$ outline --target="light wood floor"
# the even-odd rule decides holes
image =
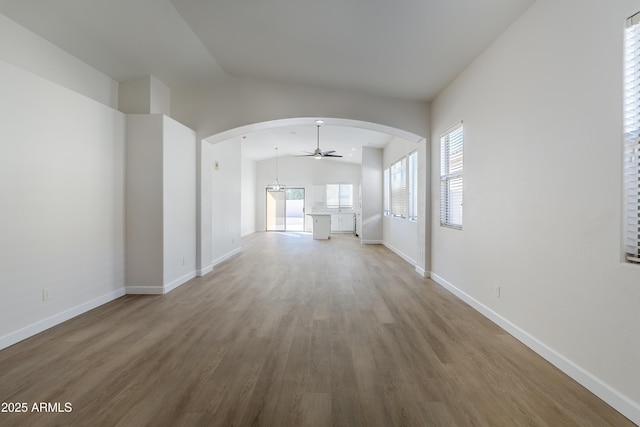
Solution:
[[[320,426],[628,426],[632,423],[434,282],[419,277],[408,264],[382,246],[363,246],[351,235],[334,236],[328,241],[314,241],[309,234],[258,233],[243,239],[243,252],[217,267],[213,274],[193,280],[164,296],[125,296],[0,352],[0,402],[71,402],[72,413],[0,414],[0,426],[40,426],[63,425],[94,426],[286,426],[297,425]]]

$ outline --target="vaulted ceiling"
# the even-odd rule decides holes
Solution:
[[[203,84],[227,75],[367,93],[394,98],[429,101],[435,96],[532,4],[533,0],[322,0],[12,0],[0,0],[0,12],[118,81],[152,74],[170,86],[196,82]]]

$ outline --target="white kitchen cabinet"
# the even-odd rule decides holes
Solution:
[[[331,231],[331,214],[326,213],[316,214],[307,214],[312,217],[313,238],[318,240],[319,239],[329,239]]]
[[[354,226],[354,213],[331,213],[331,233],[349,233],[353,232]]]

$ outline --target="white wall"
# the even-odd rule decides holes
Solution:
[[[170,116],[170,109],[171,99],[169,87],[153,76],[147,75],[119,82],[118,87],[118,109],[122,112],[128,114],[162,114]]]
[[[202,140],[196,143],[197,155],[197,182],[196,217],[197,221],[196,238],[196,267],[197,275],[202,276],[209,273],[213,270],[212,243],[213,234],[212,229],[213,224],[212,217],[212,191],[213,151],[212,144]]]
[[[172,116],[197,131],[200,138],[206,138],[231,129],[246,125],[273,120],[306,117],[330,117],[357,120],[384,125],[425,136],[429,133],[428,120],[428,104],[423,102],[400,100],[338,90],[329,90],[289,84],[228,77],[223,79],[217,84],[204,88],[172,88]]]
[[[161,293],[164,282],[163,266],[164,262],[163,246],[164,238],[163,215],[163,116],[140,114],[127,116],[126,171],[126,283],[130,292],[142,293],[151,292],[153,288],[157,288],[154,292]]]
[[[640,267],[622,263],[622,214],[621,210],[623,31],[626,18],[640,9],[638,1],[539,0],[432,103],[432,215],[432,276],[459,294],[636,422],[640,424],[640,341],[637,327],[640,323]],[[439,133],[458,121],[464,119],[465,141],[464,223],[462,232],[439,227]],[[501,286],[500,298],[494,296],[494,285]]]
[[[311,157],[298,157],[284,156],[278,158],[278,172],[279,182],[289,187],[300,187],[305,188],[305,209],[307,214],[314,209],[326,209],[314,203],[312,190],[314,185],[325,185],[331,183],[337,183],[352,184],[354,191],[354,209],[360,211],[357,205],[361,171],[360,165],[343,162],[339,162],[326,159],[318,160]],[[274,158],[256,162],[256,231],[264,231],[266,227],[266,186],[275,182],[275,156]],[[305,231],[312,231],[312,223],[309,217],[305,215]]]
[[[419,252],[424,249],[418,247],[418,221],[411,221],[407,219],[397,218],[389,216],[383,216],[383,241],[384,245],[391,249],[412,265],[416,266],[421,257]],[[395,138],[383,149],[383,170],[390,167],[390,165],[418,149],[418,145],[414,143],[399,138]],[[421,191],[425,191],[423,186]]]
[[[126,185],[126,280],[128,293],[166,293],[195,276],[196,271],[196,137],[194,131],[161,114],[136,114],[127,116]]]
[[[117,108],[118,100],[118,86],[117,82],[44,39],[29,31],[15,22],[0,14],[0,58],[32,73],[113,108]]]
[[[243,155],[241,158],[241,235],[245,236],[256,231],[256,162],[253,160]]]
[[[163,131],[164,135],[162,184],[163,190],[163,233],[164,237],[163,250],[164,255],[163,284],[166,290],[170,290],[195,276],[196,262],[196,132],[170,118],[163,115]]]
[[[430,277],[431,261],[431,168],[431,156],[430,145],[425,139],[417,143],[418,151],[418,195],[417,199],[418,209],[418,222],[417,226],[418,240],[418,258],[416,264],[416,271],[421,275],[425,277]]]
[[[361,223],[361,242],[368,244],[379,244],[383,242],[383,150],[370,147],[362,147],[362,200]]]
[[[124,294],[124,158],[125,120],[122,114],[97,102],[4,61],[0,61],[0,118],[0,139],[2,150],[0,157],[0,198],[3,202],[0,219],[0,349],[94,307]],[[42,301],[43,288],[49,289],[50,300]],[[0,33],[7,29],[2,23]],[[21,43],[16,38],[10,42]]]
[[[236,253],[240,251],[241,223],[241,145],[235,141],[231,140],[210,145],[210,161],[203,173],[208,173],[211,178],[211,189],[210,198],[212,223],[211,228],[211,258],[210,265],[214,266]],[[218,168],[214,168],[217,162]]]

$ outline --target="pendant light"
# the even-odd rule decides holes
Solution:
[[[279,185],[278,176],[278,149],[276,146],[275,151],[275,163],[276,175],[275,184],[271,184],[267,186],[267,191],[272,192],[281,192],[285,191],[285,186],[280,184]]]

